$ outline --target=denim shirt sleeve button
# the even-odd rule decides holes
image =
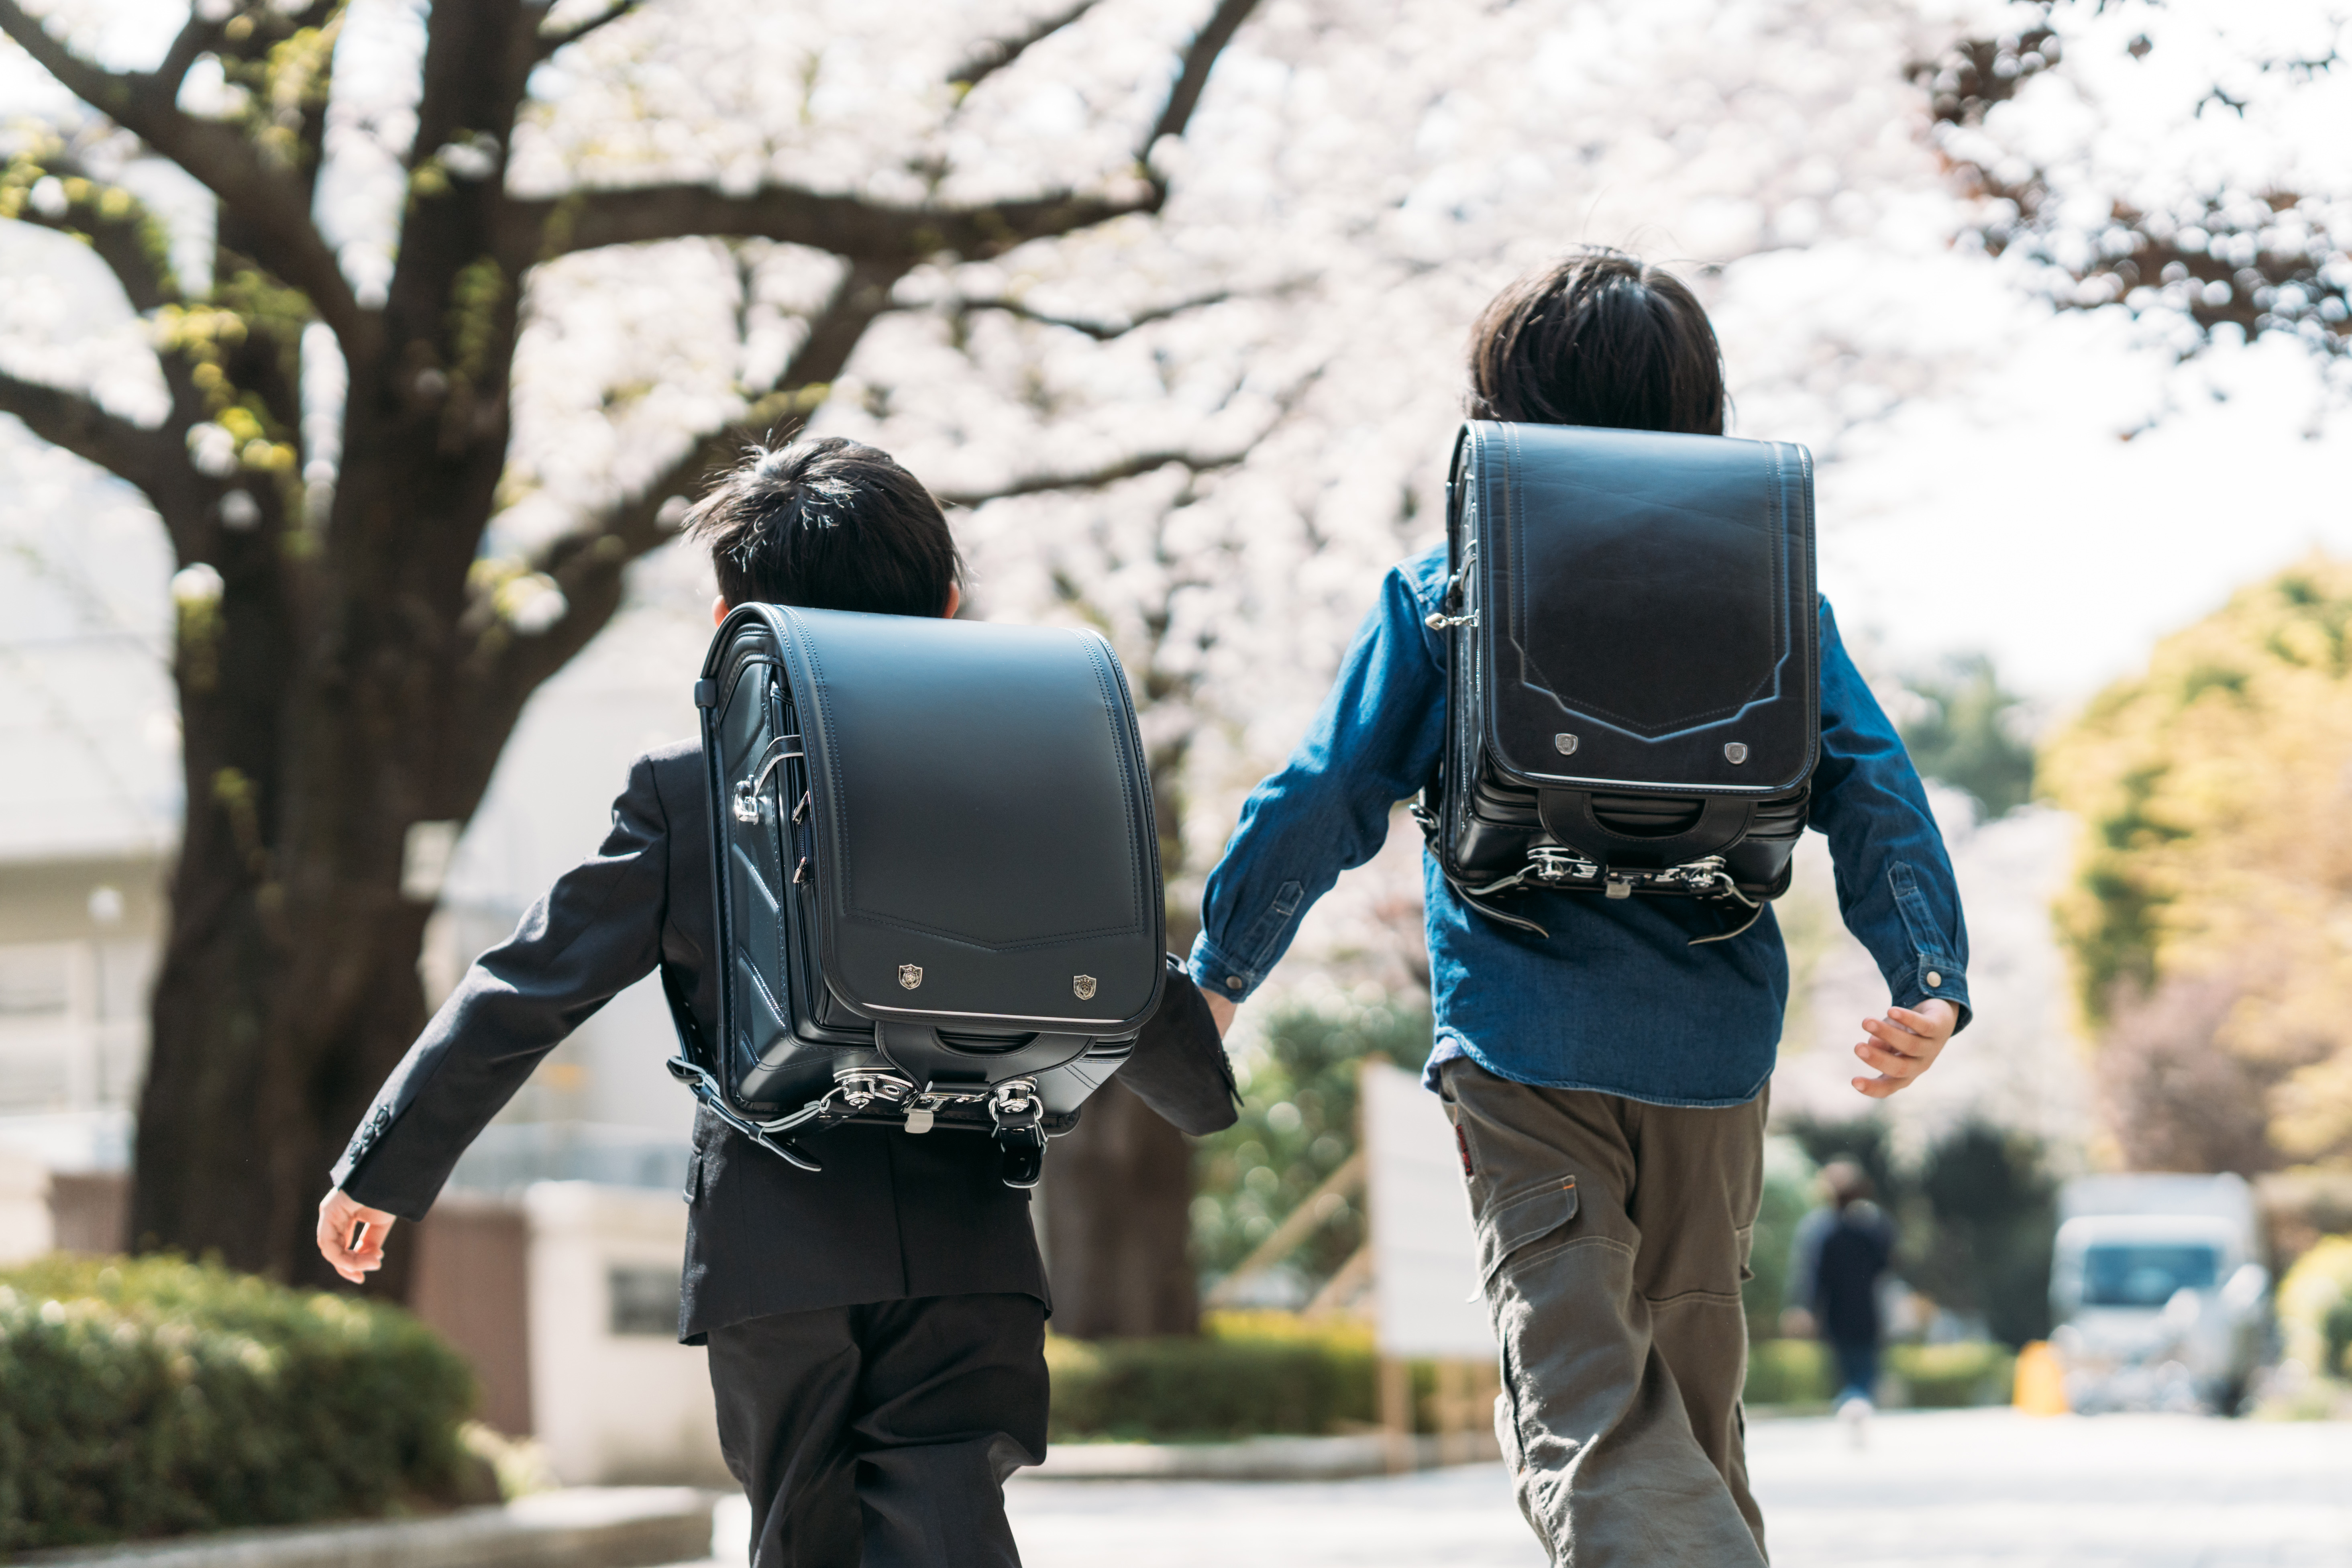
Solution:
[[[1929,970],[1924,978],[1928,988],[1939,987],[1943,983],[1943,978],[1938,971]]]
[[[1245,983],[1242,977],[1237,975],[1227,975],[1224,984],[1228,989],[1236,992],[1243,989]]]

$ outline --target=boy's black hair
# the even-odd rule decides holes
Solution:
[[[1720,349],[1705,310],[1680,279],[1621,251],[1590,247],[1517,279],[1486,306],[1474,328],[1469,357],[1472,382],[1469,412],[1475,418],[1722,435],[1726,405]]]
[[[720,592],[732,606],[760,601],[817,608],[934,616],[945,611],[950,587],[961,581],[961,562],[940,507],[921,483],[880,449],[833,436],[772,448],[751,447],[741,464],[717,480],[687,515],[686,531],[709,549]]]

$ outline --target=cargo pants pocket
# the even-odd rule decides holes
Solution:
[[[1496,1204],[1477,1223],[1481,1288],[1491,1295],[1495,1276],[1517,1253],[1565,1228],[1578,1215],[1580,1203],[1575,1176],[1571,1175]]]

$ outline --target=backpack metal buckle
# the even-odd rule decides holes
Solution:
[[[791,734],[778,737],[769,744],[770,752],[756,775],[739,780],[734,786],[731,811],[738,822],[755,826],[764,818],[766,803],[761,793],[772,772],[784,761],[803,757],[800,735]],[[776,750],[782,746],[790,750]]]
[[[1599,868],[1594,863],[1572,850],[1559,846],[1541,846],[1530,848],[1528,873],[1541,881],[1590,880],[1598,874]]]

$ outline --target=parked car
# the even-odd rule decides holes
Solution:
[[[2052,1278],[2053,1342],[2064,1365],[2069,1403],[2077,1412],[2142,1409],[2235,1413],[2273,1342],[2270,1277],[2261,1261],[2261,1237],[2252,1190],[2237,1175],[2141,1174],[2081,1178],[2062,1187]]]

